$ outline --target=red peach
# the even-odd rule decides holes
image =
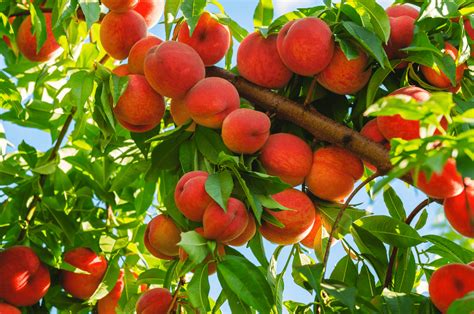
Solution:
[[[175,190],[174,197],[176,205],[182,214],[192,221],[201,222],[203,218],[204,212],[208,205],[211,203],[212,199],[205,190],[205,183],[208,177],[208,173],[203,171],[191,171],[182,176],[178,182]]]
[[[422,171],[419,172],[415,185],[422,191],[430,197],[438,199],[450,198],[461,194],[464,188],[463,180],[456,168],[456,163],[454,159],[450,158],[446,163],[440,173],[433,172],[428,180],[427,175]]]
[[[271,134],[263,148],[259,158],[267,173],[271,175],[277,176],[283,181],[293,186],[303,183],[304,179],[309,173],[311,169],[312,159],[312,152],[310,146],[300,138],[294,135],[286,133]]]
[[[109,10],[119,12],[124,12],[129,10],[133,8],[137,5],[138,1],[139,0],[103,0],[101,1]]]
[[[124,270],[122,269],[119,274],[119,277],[113,289],[103,298],[98,301],[97,306],[98,314],[116,314],[116,308],[121,297],[124,287]]]
[[[128,58],[128,66],[131,73],[138,74],[144,74],[144,64],[145,58],[148,52],[151,48],[156,46],[162,43],[162,41],[160,38],[153,36],[147,36],[134,44],[130,51]]]
[[[120,60],[127,58],[131,49],[136,42],[147,36],[147,29],[145,21],[139,14],[132,10],[121,13],[117,12],[109,12],[104,18],[101,23],[100,32],[100,40],[106,52],[115,59]]]
[[[5,314],[21,314],[22,312],[18,309],[15,307],[5,303],[0,303],[0,313]]]
[[[165,1],[163,0],[139,0],[137,6],[133,9],[142,16],[145,20],[147,27],[150,28],[157,24],[162,15],[164,11]]]
[[[96,253],[89,249],[80,247],[67,252],[64,256],[64,261],[73,266],[81,270],[90,273],[88,274],[76,273],[64,270],[61,270],[61,282],[65,291],[74,297],[85,300],[91,297],[98,287],[107,269],[107,262],[105,258],[96,254]]]
[[[245,244],[253,238],[256,232],[256,223],[254,218],[249,215],[249,219],[248,224],[243,233],[236,238],[226,243],[227,245],[236,246],[241,246]]]
[[[264,38],[258,31],[250,34],[243,40],[239,46],[237,54],[237,67],[240,75],[251,82],[264,87],[274,89],[281,88],[288,84],[292,76],[292,72],[288,69],[279,56],[277,48],[277,35],[270,35]]]
[[[282,223],[285,226],[281,228],[271,224],[269,222],[263,221],[260,230],[263,237],[272,242],[281,245],[294,244],[304,239],[309,233],[314,224],[316,215],[316,210],[312,202],[306,194],[298,190],[290,188],[283,191],[272,196],[273,199],[280,204],[288,208],[289,210],[274,211],[265,208],[265,211]]]
[[[436,87],[443,88],[448,88],[453,87],[448,77],[436,66],[432,68],[422,65],[420,68],[426,80],[432,85]],[[446,41],[444,49],[444,54],[450,56],[453,60],[457,61],[458,50],[454,46],[447,42]],[[465,64],[459,64],[456,68],[456,76],[455,80],[457,85],[462,79],[465,69],[467,68]]]
[[[135,75],[133,74],[128,76],[129,80],[128,85],[126,89],[119,99],[114,109],[114,113],[119,122],[127,129],[134,132],[145,132],[151,130],[159,124],[164,114],[165,106],[163,97],[154,91],[143,75]]]
[[[50,275],[48,270],[41,262],[37,255],[31,248],[24,246],[14,246],[0,252],[0,298],[13,305],[18,306],[30,306],[38,302],[47,292],[50,286]]]
[[[205,77],[205,68],[201,59],[195,50],[185,44],[172,41],[167,41],[156,47],[151,48],[145,58],[144,67],[145,76],[152,87],[159,93],[164,96],[174,98],[181,98],[197,83]]]
[[[178,256],[179,250],[178,244],[181,239],[181,232],[174,222],[171,218],[163,215],[158,215],[151,220],[148,224],[145,233],[145,242],[148,241],[149,245],[156,251],[167,256]]]
[[[465,18],[467,19],[464,19],[464,27],[466,32],[471,39],[472,40],[474,40],[474,29],[471,24],[469,19]]]
[[[321,232],[322,223],[321,216],[317,210],[316,211],[315,220],[312,228],[308,235],[303,239],[299,242],[305,246],[311,249],[313,249],[315,245],[315,240],[317,236],[318,232]]]
[[[474,186],[466,186],[463,192],[457,196],[450,198],[444,199],[444,209],[445,215],[451,226],[457,231],[461,234],[467,237],[474,238]]]
[[[233,240],[240,236],[245,230],[248,224],[249,217],[245,205],[239,200],[231,197],[228,201],[227,205],[227,209],[225,212],[216,202],[211,202],[204,212],[203,221],[204,237],[208,239],[215,240],[221,242],[228,242]]]
[[[408,16],[414,19],[418,19],[419,13],[417,9],[411,6],[407,5],[392,5],[386,9],[386,12],[389,17],[393,17]]]
[[[377,118],[371,120],[364,125],[360,132],[361,135],[377,143],[379,143],[383,145],[389,150],[390,150],[390,145],[385,138],[378,128],[377,119]],[[376,167],[369,163],[365,161],[363,161],[366,166],[372,171],[376,172]]]
[[[282,60],[291,71],[304,76],[312,76],[321,72],[330,63],[334,50],[334,42],[331,31],[327,24],[319,18],[312,17],[309,17],[287,23],[278,34],[277,43],[278,52]]]
[[[406,52],[399,50],[407,47],[411,44],[414,34],[415,23],[415,19],[409,16],[404,15],[397,17],[389,17],[390,27],[391,28],[389,40],[387,44],[384,48],[390,60],[403,58],[407,56]],[[407,66],[404,63],[401,67]]]
[[[263,147],[269,136],[271,124],[269,117],[264,113],[250,109],[242,108],[230,113],[224,120],[222,126],[222,138],[225,145],[233,152],[241,154],[254,154]]]
[[[129,70],[128,64],[121,64],[112,70],[112,73],[118,76],[126,76],[130,74],[132,74]]]
[[[192,120],[191,116],[186,106],[184,98],[172,98],[170,104],[170,113],[174,122],[177,126],[180,126]],[[191,132],[195,130],[196,124],[193,122],[186,130]]]
[[[161,288],[155,288],[150,290],[149,290],[142,295],[137,302],[136,306],[136,310],[137,314],[164,314],[169,313],[168,311],[171,304],[173,298],[171,294],[167,289]]]
[[[193,120],[200,125],[211,128],[220,128],[224,120],[232,111],[237,110],[240,106],[240,100],[238,92],[234,86],[231,83],[224,79],[216,77],[209,77],[198,82],[187,94],[185,100],[186,106]]]

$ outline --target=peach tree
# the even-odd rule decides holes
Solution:
[[[253,17],[254,29],[244,29],[217,0],[9,0],[0,2],[0,49],[4,66],[0,74],[0,313],[256,313],[471,313],[474,309],[474,255],[472,248],[474,233],[474,85],[473,80],[474,2],[467,0],[397,1],[386,9],[374,0],[329,1],[275,16],[272,0],[259,0],[254,11],[245,2],[240,9]],[[418,189],[427,196],[414,208],[406,208],[406,190],[393,182],[403,180],[409,189]],[[48,133],[52,146],[43,152],[36,147],[35,132],[26,137],[31,128]],[[24,127],[23,141],[15,146],[2,124]],[[453,231],[425,225],[433,220],[435,207],[443,207],[442,216]],[[356,204],[353,197],[365,193],[366,199],[383,198],[385,207],[369,211],[370,201]],[[306,298],[304,303],[283,297],[290,280]],[[148,31],[162,29],[162,39]],[[342,248],[336,257],[331,246]]]

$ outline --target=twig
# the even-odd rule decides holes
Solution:
[[[172,301],[167,311],[167,314],[169,314],[173,312],[176,304],[180,288],[186,283],[184,276],[179,278],[178,284],[174,293]]]
[[[311,83],[306,96],[304,103],[304,107],[307,107],[311,101],[313,96],[317,81],[317,78],[318,77],[314,76]]]

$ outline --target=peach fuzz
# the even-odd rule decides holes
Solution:
[[[181,239],[181,232],[174,222],[171,218],[164,215],[158,215],[151,220],[148,224],[145,233],[145,239],[153,249],[164,255],[169,256],[178,256],[179,250],[178,244]]]
[[[137,4],[139,0],[102,0],[101,3],[106,6],[109,10],[118,12],[122,12],[127,11],[135,7]]]
[[[436,87],[441,88],[448,88],[453,87],[448,77],[436,66],[432,68],[424,65],[421,65],[420,69],[428,83]],[[458,50],[454,46],[447,42],[446,41],[444,48],[444,54],[449,56],[456,61],[458,54]],[[468,67],[464,64],[459,64],[456,68],[456,75],[455,79],[456,85],[463,79],[464,70]]]
[[[206,66],[212,66],[223,58],[229,49],[231,41],[231,36],[228,27],[221,24],[207,12],[204,12],[200,17],[196,26],[191,36],[190,35],[188,23],[184,22],[181,26],[178,35],[178,41],[186,44],[192,47],[200,56]]]
[[[248,224],[243,233],[236,238],[226,243],[227,245],[236,246],[240,246],[244,245],[253,238],[256,232],[256,223],[254,218],[250,215],[249,214],[249,219]]]
[[[191,120],[192,120],[191,116],[186,106],[184,98],[173,98],[170,102],[170,108],[169,106],[170,113],[174,122],[177,126],[179,126],[183,125]],[[196,125],[194,122],[185,130],[192,132],[195,130]]]
[[[372,71],[370,67],[368,67],[368,57],[362,50],[358,50],[359,55],[356,59],[348,60],[341,48],[337,45],[330,63],[322,72],[317,75],[317,79],[318,83],[331,92],[342,95],[353,94],[361,90],[367,83],[371,77]]]
[[[174,98],[181,98],[195,85],[205,77],[205,68],[201,59],[195,50],[185,44],[172,41],[167,41],[156,47],[151,48],[145,57],[144,68],[145,76],[152,87],[159,93],[164,96]]]
[[[148,28],[150,28],[157,24],[164,12],[165,0],[139,0],[138,4],[134,8],[133,10],[140,14],[144,19]]]
[[[248,224],[249,215],[245,206],[244,203],[237,199],[231,197],[228,201],[226,211],[215,202],[211,202],[204,212],[203,221],[204,237],[208,239],[215,240],[221,242],[228,242],[233,240],[240,236],[245,230]]]
[[[463,192],[457,196],[450,198],[444,199],[444,209],[445,215],[447,219],[450,224],[454,229],[465,237],[474,238],[474,186],[466,186]]]
[[[153,36],[147,36],[134,44],[129,53],[128,60],[128,66],[131,73],[138,74],[144,74],[144,62],[146,55],[151,48],[156,46],[162,43],[162,41],[160,38]]]
[[[432,198],[441,199],[454,197],[462,193],[463,189],[464,189],[463,180],[456,168],[456,163],[454,159],[450,158],[446,163],[440,173],[432,172],[430,178],[428,179],[426,174],[421,170],[418,174],[418,178],[415,179],[415,186],[417,187],[427,195]]]
[[[447,264],[436,270],[432,275],[429,281],[429,293],[432,303],[441,311],[446,312],[452,302],[463,297],[468,293],[474,291],[474,268],[468,265],[460,264]]]
[[[254,154],[263,147],[270,134],[271,123],[269,117],[263,113],[252,109],[240,108],[230,113],[224,120],[222,126],[222,138],[224,143],[232,152],[242,154]]]
[[[0,252],[0,298],[9,303],[16,306],[30,306],[38,302],[47,292],[50,286],[50,275],[48,270],[41,262],[36,254],[31,248],[24,246],[14,246]]]
[[[32,27],[31,16],[27,16],[20,26],[16,35],[16,40],[19,50],[28,60],[36,62],[44,62],[49,60],[53,58],[60,47],[55,38],[52,29],[52,17],[51,13],[44,13],[46,24],[46,40],[43,45],[37,53],[37,47],[36,38],[32,31]]]
[[[249,81],[263,87],[275,89],[284,87],[290,80],[292,76],[292,72],[288,69],[279,56],[277,48],[277,35],[270,35],[265,39],[259,32],[255,32],[248,35],[240,44],[237,53],[237,67],[240,75]]]
[[[100,39],[103,47],[108,54],[115,59],[120,60],[127,58],[131,49],[136,42],[147,36],[147,27],[145,21],[139,14],[132,10],[130,10],[122,13],[116,12],[109,12],[104,18],[101,23],[100,32]]]
[[[313,249],[315,246],[315,240],[318,236],[318,233],[321,233],[322,221],[320,213],[316,210],[315,220],[313,226],[307,236],[299,242],[308,248]]]
[[[124,269],[120,270],[119,277],[113,289],[103,298],[98,301],[97,306],[98,314],[116,314],[116,308],[121,297],[124,287]]]
[[[381,116],[377,117],[377,124],[380,131],[388,141],[393,138],[401,138],[407,140],[415,139],[420,137],[420,125],[418,120],[408,120],[404,119],[399,115],[394,115],[392,116]],[[412,86],[401,88],[391,93],[389,96],[404,95],[409,97],[419,102],[427,101],[430,97],[430,93],[427,91],[418,87]]]
[[[309,17],[298,20],[288,22],[281,30],[278,35],[277,42],[277,48],[280,56],[285,65],[292,71],[300,75],[307,76],[312,76],[319,73],[330,63],[334,50],[334,41],[332,37],[332,33],[329,27],[325,22],[318,18],[312,17]]]
[[[204,212],[212,200],[205,189],[205,183],[208,177],[208,173],[203,171],[192,171],[183,175],[178,182],[175,190],[174,197],[176,206],[185,217],[196,222],[201,222],[203,219]]]
[[[280,204],[288,208],[290,210],[285,210],[275,211],[265,208],[265,211],[282,223],[285,226],[281,228],[263,220],[260,230],[263,237],[272,242],[281,245],[287,245],[296,243],[304,239],[310,232],[314,224],[316,215],[316,210],[312,202],[306,194],[298,190],[290,188],[283,191],[272,196],[273,199]]]
[[[96,253],[89,249],[80,247],[67,252],[64,256],[64,261],[73,266],[81,270],[90,273],[88,274],[76,273],[64,270],[61,270],[61,283],[65,291],[75,297],[84,300],[86,300],[91,297],[101,282],[104,275],[107,269],[107,262],[105,258],[96,254]]]
[[[363,165],[360,159],[345,149],[334,146],[328,146],[315,151],[313,157],[313,162],[311,170],[305,181],[308,188],[314,195],[322,199],[330,201],[340,201],[350,194],[354,187],[355,182],[359,180],[363,174]]]
[[[171,294],[167,289],[161,288],[154,288],[142,294],[142,295],[138,300],[136,304],[136,310],[137,314],[164,314],[168,313],[169,307],[171,306],[173,298]]]
[[[198,82],[187,94],[185,100],[186,107],[192,118],[197,124],[211,128],[220,128],[225,118],[232,112],[240,107],[240,98],[237,90],[231,83],[224,79],[216,77],[209,77]]]
[[[128,75],[129,80],[128,85],[124,92],[118,100],[116,105],[113,111],[118,121],[127,129],[134,132],[145,132],[151,130],[159,124],[164,114],[165,108],[164,98],[153,90],[143,75]]]
[[[21,314],[22,312],[20,310],[15,307],[5,303],[1,303],[0,301],[0,313],[5,314]]]
[[[129,70],[128,64],[121,64],[112,70],[112,73],[118,76],[126,76],[130,74],[132,74]]]
[[[277,133],[270,136],[261,150],[259,158],[264,168],[268,174],[279,177],[282,181],[291,185],[296,186],[303,183],[304,179],[309,173],[311,169],[312,159],[312,154],[311,147],[302,139],[294,135],[287,133]]]
[[[419,16],[419,13],[417,9],[411,6],[401,4],[403,5],[395,5],[391,6],[386,9],[386,12],[389,17],[393,17],[408,16],[416,20]]]

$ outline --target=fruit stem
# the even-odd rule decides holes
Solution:
[[[167,314],[173,313],[173,310],[177,301],[178,296],[180,288],[186,283],[184,276],[181,276],[179,280],[175,292],[174,292],[172,301],[167,311]]]

